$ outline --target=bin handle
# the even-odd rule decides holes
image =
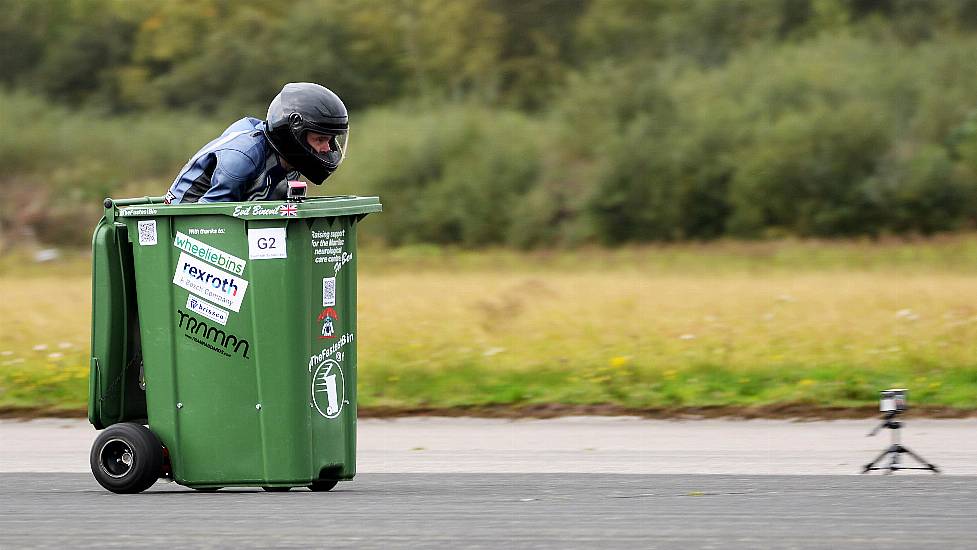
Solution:
[[[106,198],[103,203],[104,209],[110,209],[114,207],[128,206],[144,204],[164,204],[164,196],[157,197],[143,196],[145,197],[122,199],[118,199]]]

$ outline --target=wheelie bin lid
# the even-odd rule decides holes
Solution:
[[[377,196],[343,196],[315,197],[297,201],[262,201],[240,202],[202,203],[165,205],[162,197],[146,197],[130,199],[105,199],[104,206],[108,217],[144,217],[188,215],[222,215],[247,220],[255,220],[281,218],[314,218],[362,215],[382,211],[382,206]]]

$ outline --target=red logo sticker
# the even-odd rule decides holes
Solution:
[[[339,317],[334,308],[330,307],[323,310],[316,319],[322,323],[320,339],[328,339],[336,337],[333,321],[338,321]]]

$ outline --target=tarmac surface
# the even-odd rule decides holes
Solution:
[[[890,430],[883,430],[873,438],[865,435],[878,423],[872,420],[842,420],[818,422],[795,422],[776,420],[705,420],[683,421],[645,420],[626,417],[571,417],[548,420],[512,420],[420,417],[389,420],[367,419],[358,421],[358,473],[536,473],[723,474],[807,475],[855,474],[890,444]],[[83,419],[41,419],[28,421],[0,420],[0,472],[89,472],[88,453],[97,432]],[[953,420],[913,419],[910,415],[901,431],[902,442],[950,475],[977,475],[977,418]]]
[[[115,495],[102,490],[88,474],[0,474],[0,548],[52,547],[283,548],[746,548],[907,548],[972,549],[977,543],[977,501],[974,494],[975,478],[955,476],[743,476],[575,474],[364,474],[326,494],[297,489],[284,494],[249,490],[199,493],[168,482],[139,495]]]
[[[886,433],[866,439],[872,421],[793,422],[773,421],[651,421],[626,418],[568,418],[542,421],[416,418],[360,421],[358,477],[325,494],[296,489],[283,494],[244,489],[202,493],[162,481],[140,495],[116,495],[103,490],[88,472],[87,450],[96,433],[84,420],[0,421],[0,548],[57,547],[119,547],[540,548],[973,548],[977,547],[977,420],[909,420],[902,441],[948,472],[942,476],[919,472],[860,476],[854,474],[890,442]]]

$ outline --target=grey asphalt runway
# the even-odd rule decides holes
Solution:
[[[531,473],[728,474],[822,475],[855,474],[890,443],[888,432],[869,438],[865,435],[877,422],[871,419],[822,422],[794,422],[778,420],[700,420],[680,421],[646,420],[623,417],[572,417],[547,420],[506,420],[459,418],[407,418],[392,420],[361,419],[358,424],[357,472],[366,473]],[[32,421],[0,420],[0,472],[89,472],[88,453],[97,432],[83,419],[46,419]],[[941,467],[946,475],[977,475],[977,418],[954,420],[914,419],[910,414],[902,438],[907,445]]]
[[[890,443],[887,434],[865,438],[874,421],[793,422],[785,421],[652,421],[629,418],[580,418],[545,420],[505,420],[416,418],[359,422],[358,477],[327,494],[298,490],[275,494],[247,488],[204,494],[162,481],[141,495],[113,495],[97,485],[88,469],[88,450],[97,432],[83,420],[0,421],[0,550],[35,547],[132,547],[499,548],[885,548],[977,549],[977,419],[951,420],[908,419],[903,441],[947,472],[940,476],[918,472],[863,476],[856,473]]]
[[[690,548],[754,549],[761,548],[835,549],[842,548],[906,548],[973,549],[977,543],[977,478],[958,476],[754,476],[566,474],[364,474],[328,493],[232,491],[205,494],[161,482],[142,495],[116,495],[103,491],[88,474],[0,474],[0,546],[6,549],[34,547],[303,548]]]

